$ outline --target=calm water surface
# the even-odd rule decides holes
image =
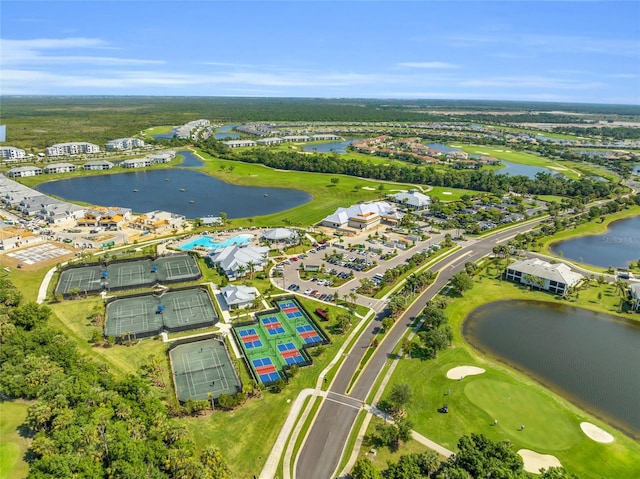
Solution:
[[[523,370],[582,407],[635,437],[640,437],[640,324],[561,304],[526,301],[500,301],[483,306],[472,312],[464,324],[463,331],[464,338],[479,349],[519,369]]]
[[[106,206],[119,206],[131,208],[134,212],[147,212],[155,210],[164,210],[194,218],[225,212],[229,218],[235,218],[265,215],[282,211],[301,205],[311,200],[311,195],[303,191],[290,189],[240,186],[230,184],[197,171],[185,169],[164,169],[74,178],[43,183],[36,188],[46,194],[52,194],[70,201],[79,201]]]
[[[606,232],[602,234],[577,237],[556,243],[551,246],[551,251],[558,256],[561,252],[564,257],[596,266],[607,268],[611,266],[618,268],[627,268],[631,261],[640,260],[640,216],[619,220],[611,224]]]
[[[560,174],[557,172],[547,168],[515,163],[503,160],[500,160],[505,167],[495,171],[498,174],[505,174],[514,176],[521,175],[529,178],[534,179],[536,174],[540,172],[555,174]],[[441,143],[428,143],[425,145],[446,154],[447,153],[455,151],[464,151],[459,148],[449,147]],[[473,154],[469,154],[470,158],[479,158],[483,155]]]
[[[190,151],[186,150],[177,151],[177,155],[183,156],[183,160],[180,164],[181,167],[186,167],[199,168],[203,167],[203,162],[196,156]]]
[[[348,153],[346,149],[352,142],[358,140],[353,138],[338,142],[333,142],[321,144],[313,145],[307,145],[303,147],[303,150],[307,151],[325,153],[333,153],[344,154]]]

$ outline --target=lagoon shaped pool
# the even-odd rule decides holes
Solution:
[[[181,250],[186,251],[190,251],[198,247],[208,249],[218,249],[233,245],[238,245],[250,242],[253,237],[251,234],[240,234],[222,241],[215,242],[213,237],[209,236],[201,236],[178,247]]]

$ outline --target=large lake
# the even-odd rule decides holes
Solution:
[[[60,197],[70,201],[80,201],[96,205],[129,207],[135,212],[141,213],[157,210],[165,210],[192,218],[214,215],[224,211],[228,218],[235,218],[265,215],[287,210],[305,203],[312,199],[311,195],[303,191],[293,189],[239,186],[230,184],[197,171],[185,169],[162,169],[73,178],[43,183],[35,187],[38,191]]]
[[[611,266],[617,268],[627,268],[631,262],[640,259],[640,216],[619,220],[611,224],[605,233],[597,235],[580,236],[553,244],[550,249],[556,255],[562,255],[566,258],[605,268]]]
[[[562,304],[527,301],[501,301],[488,304],[473,311],[464,323],[463,334],[466,340],[482,351],[522,370],[595,415],[636,437],[640,437],[640,324]]]

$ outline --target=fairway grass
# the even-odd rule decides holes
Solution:
[[[640,445],[629,437],[574,405],[525,374],[481,354],[462,339],[462,323],[471,311],[484,304],[504,299],[526,299],[544,301],[558,301],[553,295],[536,291],[528,291],[512,283],[485,277],[476,280],[473,289],[465,293],[465,297],[452,300],[446,310],[454,335],[453,346],[438,353],[437,358],[428,360],[417,358],[400,360],[386,389],[387,394],[395,384],[409,384],[414,398],[407,411],[416,431],[447,448],[454,450],[461,435],[480,432],[495,441],[508,440],[518,449],[529,449],[538,453],[555,455],[567,470],[583,479],[615,478],[620,479],[637,479],[640,475]],[[610,292],[611,284],[600,288],[592,287],[581,291],[580,300],[566,303],[614,315],[615,295]],[[613,435],[615,441],[608,444],[598,443],[588,438],[579,427],[582,422],[590,422]],[[484,374],[456,380],[447,379],[447,371],[458,366],[476,366],[487,370]],[[448,415],[437,412],[445,402],[449,407]],[[596,299],[599,290],[604,291],[602,307]],[[518,430],[524,424],[525,430]]]
[[[26,438],[20,435],[18,430],[20,426],[26,419],[28,404],[19,402],[0,401],[0,479],[21,479],[27,476],[28,472],[28,465],[24,460],[24,455],[29,447],[30,441]]]
[[[569,448],[578,440],[579,433],[562,413],[560,406],[556,403],[550,402],[533,388],[519,384],[514,384],[496,379],[477,378],[469,378],[463,388],[465,398],[481,410],[488,414],[488,424],[492,424],[494,419],[499,421],[494,427],[502,434],[510,436],[512,442],[517,441],[526,444],[528,448],[538,451],[543,450],[551,450],[555,451]],[[525,429],[519,430],[524,423]],[[524,418],[528,421],[525,425]]]

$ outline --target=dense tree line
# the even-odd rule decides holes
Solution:
[[[471,434],[460,437],[457,446],[458,451],[447,460],[440,462],[437,455],[433,450],[422,453],[401,455],[397,463],[390,463],[383,474],[368,458],[362,458],[357,461],[351,473],[352,479],[380,479],[384,477],[388,479],[477,479],[481,478],[504,479],[527,479],[534,477],[523,470],[523,459],[518,455],[511,443],[507,441],[495,442],[480,434]],[[579,479],[562,468],[551,467],[535,477],[539,479]]]
[[[58,97],[38,96],[2,96],[3,122],[7,124],[7,138],[10,144],[21,147],[43,148],[54,143],[70,141],[87,141],[101,144],[114,138],[131,136],[149,127],[165,125],[180,125],[200,117],[221,122],[271,121],[288,122],[298,121],[353,122],[470,122],[494,124],[505,124],[505,116],[496,112],[517,112],[508,117],[509,124],[520,122],[568,123],[582,121],[593,121],[567,114],[547,113],[551,111],[591,113],[636,119],[640,112],[638,106],[612,105],[589,105],[522,102],[432,100],[411,100],[344,99],[196,97],[151,97],[121,96],[103,97],[81,96]],[[452,115],[451,110],[459,112]]]
[[[5,398],[21,398],[34,400],[28,409],[25,427],[33,438],[28,455],[30,465],[29,478],[144,478],[163,479],[176,478],[223,479],[228,476],[228,469],[217,448],[208,448],[198,457],[186,429],[169,418],[166,406],[154,395],[148,382],[135,374],[119,378],[110,373],[105,365],[96,363],[79,352],[74,342],[48,324],[50,308],[30,302],[23,303],[17,290],[7,279],[0,279],[0,394]]]
[[[462,171],[449,169],[444,172],[431,166],[387,164],[376,164],[353,159],[342,159],[338,154],[314,154],[304,155],[294,152],[276,151],[264,148],[253,148],[230,152],[222,156],[226,159],[264,165],[272,168],[332,174],[339,174],[379,180],[486,191],[500,196],[511,190],[516,193],[542,195],[556,195],[582,198],[587,200],[607,197],[619,190],[619,186],[584,177],[574,181],[561,175],[539,172],[534,179],[523,176],[512,176],[485,170]],[[205,152],[215,155],[220,155],[219,148],[212,148],[205,142],[202,146]]]

